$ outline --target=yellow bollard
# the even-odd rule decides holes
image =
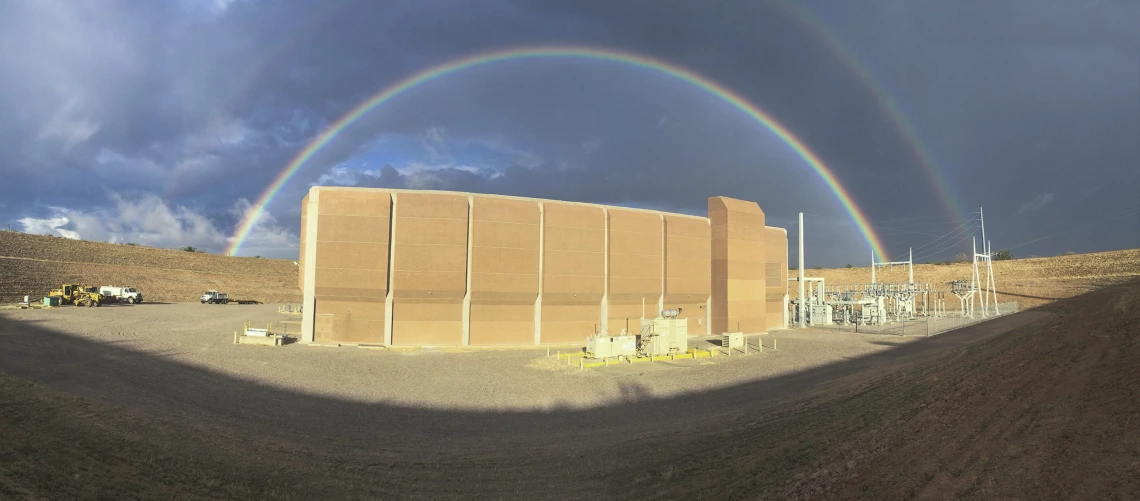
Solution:
[[[237,331],[234,331],[234,344],[238,344],[238,336]]]
[[[774,337],[773,342],[773,350],[777,350],[776,341],[777,343],[777,341]]]

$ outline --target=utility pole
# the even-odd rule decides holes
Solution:
[[[913,267],[913,248],[910,248],[909,251],[908,265],[909,271],[909,282],[912,286],[914,284]]]
[[[876,278],[875,275],[877,266],[875,260],[874,247],[871,250],[871,283],[873,286],[876,282]]]
[[[979,206],[979,215],[981,227],[981,233],[984,253],[988,256],[989,255],[988,242],[985,235],[984,218],[984,207]],[[988,276],[985,285],[985,292],[983,293],[982,300],[983,316],[988,313],[989,284]],[[980,272],[978,277],[980,283]]]
[[[799,213],[799,247],[798,251],[799,257],[799,290],[798,301],[799,305],[798,312],[799,317],[798,324],[800,328],[805,328],[805,302],[804,263],[804,231],[803,212]]]

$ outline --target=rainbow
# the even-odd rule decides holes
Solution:
[[[258,53],[256,58],[244,66],[245,70],[227,79],[227,85],[219,89],[214,89],[217,97],[204,122],[204,129],[208,131],[210,127],[226,119],[232,107],[241,99],[247,96],[248,92],[256,86],[257,82],[293,48],[308,41],[319,34],[318,28],[324,25],[335,16],[343,12],[348,6],[348,2],[342,2],[334,8],[323,9],[320,14],[307,20],[311,29],[290,32],[290,36],[283,37],[279,42]],[[194,157],[207,152],[205,144],[208,140],[198,139],[184,151],[177,165],[181,164]],[[167,179],[161,191],[162,199],[168,199],[176,188],[182,177],[174,173]]]
[[[272,181],[240,221],[226,251],[226,255],[237,255],[262,212],[286,184],[309,159],[347,127],[375,108],[384,104],[402,93],[423,83],[474,67],[510,60],[545,58],[576,58],[612,62],[649,70],[685,81],[717,97],[743,112],[773,133],[796,152],[819,176],[833,192],[880,260],[887,260],[887,254],[881,241],[863,213],[829,167],[793,133],[767,113],[735,92],[698,74],[664,61],[633,53],[609,49],[572,46],[543,46],[508,49],[476,54],[426,69],[400,80],[358,104],[307,144]]]
[[[903,139],[910,152],[922,167],[934,190],[948,214],[960,223],[964,223],[968,219],[962,219],[966,214],[930,151],[919,139],[915,126],[909,121],[897,102],[890,98],[883,85],[857,57],[852,51],[827,29],[825,24],[806,8],[791,1],[778,2],[791,16],[796,21],[809,32],[814,33],[819,40],[838,57],[871,93]]]

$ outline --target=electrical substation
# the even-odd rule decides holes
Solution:
[[[754,202],[712,196],[706,217],[590,204],[455,192],[313,187],[303,203],[300,285],[304,295],[299,343],[334,347],[578,345],[576,355],[585,368],[585,360],[630,362],[713,356],[706,344],[731,352],[749,350],[750,336],[760,336],[788,327],[861,328],[870,332],[934,319],[983,318],[1008,312],[999,309],[988,239],[975,249],[970,276],[946,285],[921,280],[915,276],[914,253],[909,251],[905,259],[881,260],[873,252],[867,280],[833,282],[805,274],[803,214],[800,215],[799,276],[789,277],[787,230],[766,225],[763,210]],[[906,267],[906,279],[880,280],[879,270]],[[959,299],[957,311],[948,309],[946,292]],[[796,281],[799,294],[790,302],[790,284]],[[751,337],[758,351],[763,348],[759,337]]]
[[[793,322],[799,327],[885,326],[910,322],[928,322],[942,318],[982,319],[1014,312],[1017,303],[999,306],[992,263],[992,245],[985,237],[984,217],[980,208],[978,214],[983,240],[983,252],[978,252],[975,239],[969,277],[951,281],[945,284],[916,281],[914,268],[913,249],[909,250],[906,260],[888,261],[877,261],[873,252],[871,257],[869,283],[827,284],[824,278],[805,276],[804,233],[803,213],[799,215],[800,235],[798,276],[789,276],[789,284],[797,282],[799,293],[792,309]],[[881,282],[876,280],[876,270],[897,266],[907,268],[907,282]],[[947,292],[957,299],[958,310],[953,311],[946,310]]]

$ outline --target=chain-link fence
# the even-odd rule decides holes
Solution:
[[[933,317],[918,317],[914,320],[908,320],[888,323],[880,325],[850,325],[808,326],[809,328],[873,334],[909,336],[928,336],[938,334],[1013,313],[1018,312],[1018,302],[1007,302],[997,304],[996,312],[992,305],[983,317],[980,305],[975,311],[973,317],[963,317],[960,311],[954,310],[947,311],[945,316]]]
[[[943,317],[932,317],[927,320],[926,324],[927,330],[926,335],[932,335],[944,332],[998,317],[1016,313],[1018,310],[1018,302],[1007,302],[1005,303],[998,303],[996,309],[988,309],[983,317],[981,309],[975,310],[973,318],[961,316],[961,312],[947,312],[947,316]]]

